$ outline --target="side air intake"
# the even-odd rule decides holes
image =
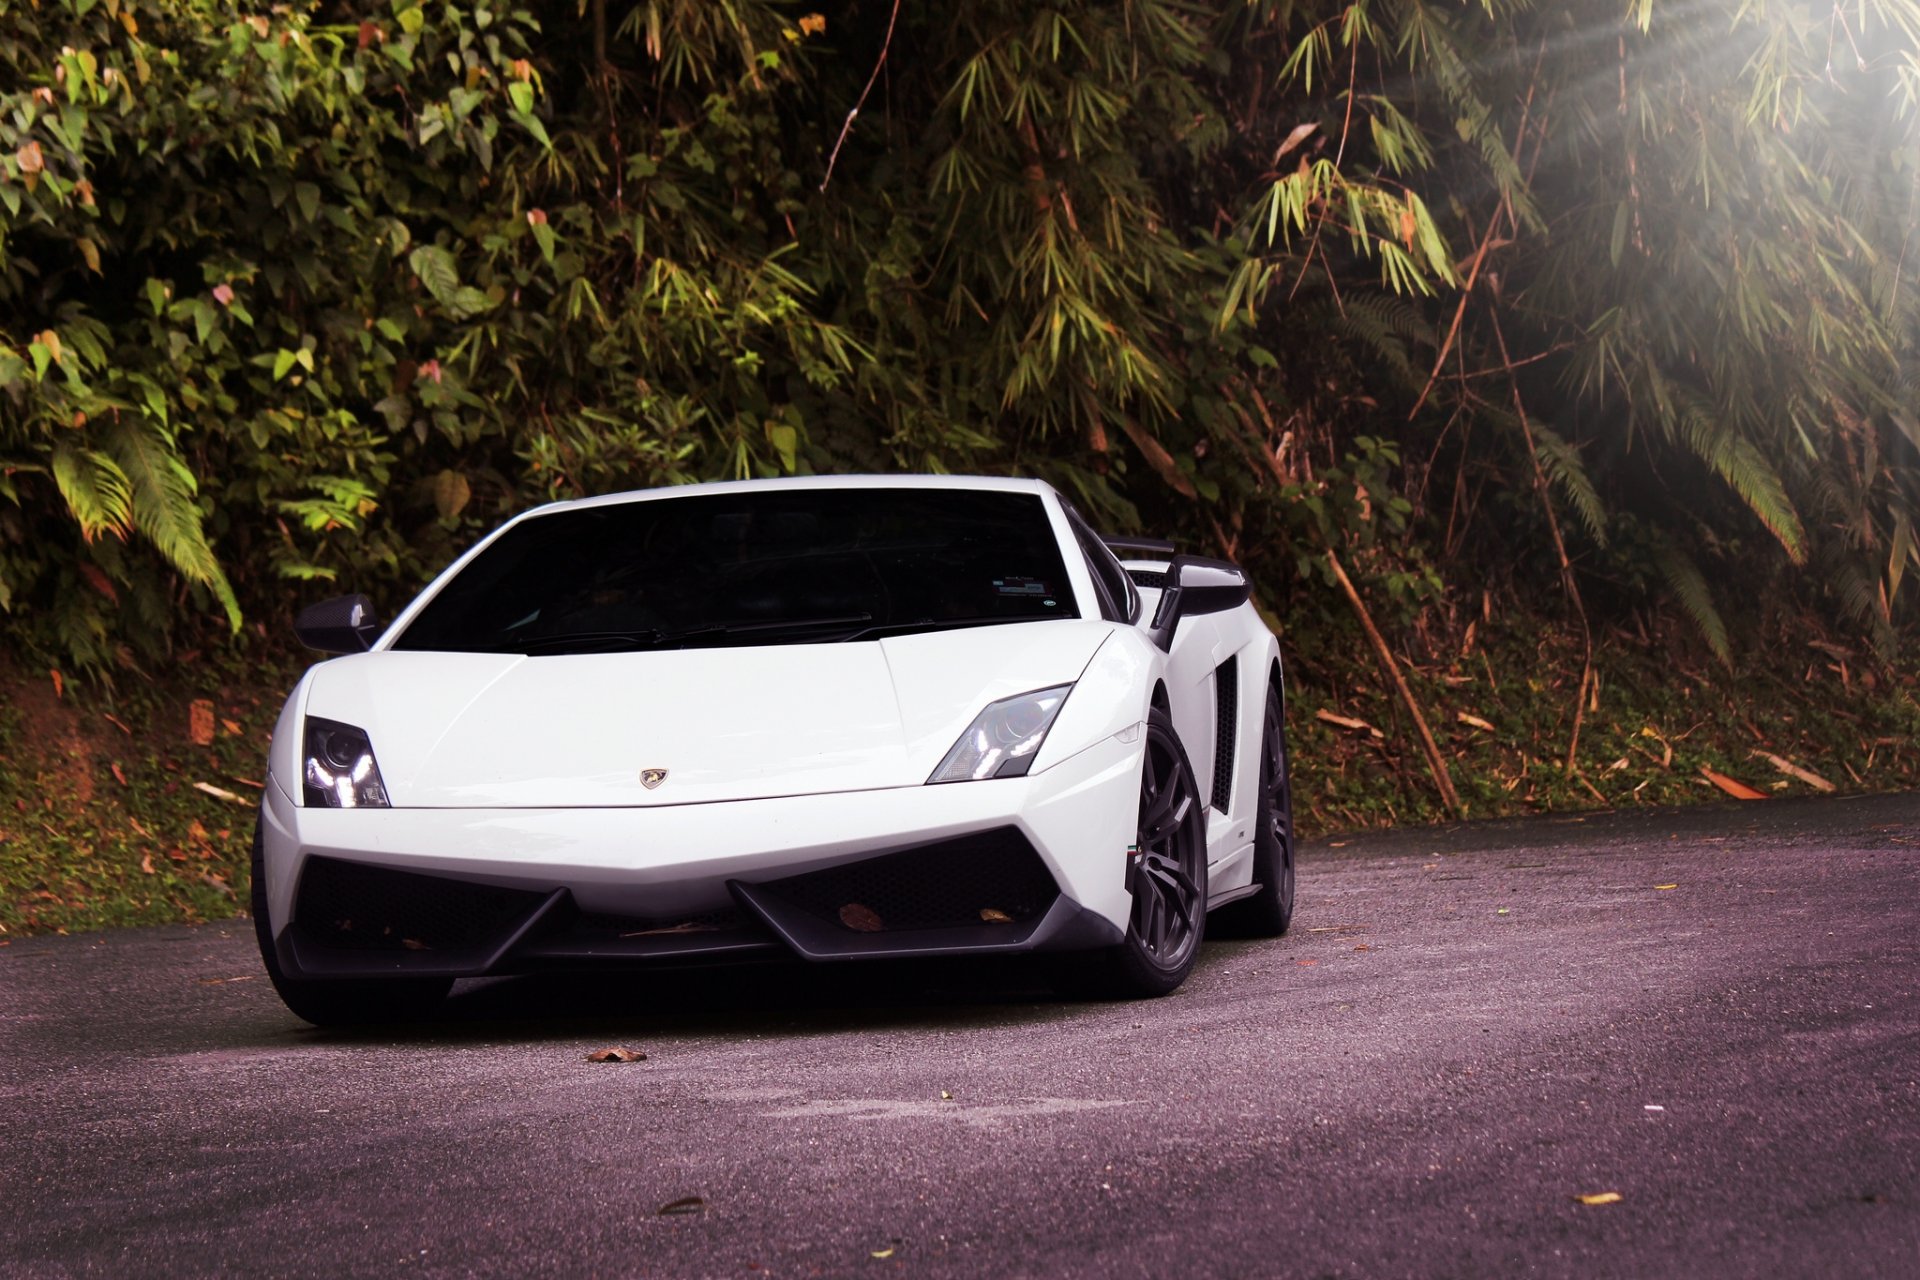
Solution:
[[[1230,657],[1216,669],[1215,677],[1217,733],[1211,799],[1212,808],[1225,813],[1230,805],[1237,737],[1238,698],[1237,681],[1237,657]]]

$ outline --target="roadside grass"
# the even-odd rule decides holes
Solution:
[[[1902,790],[1920,785],[1920,673],[1910,661],[1887,666],[1821,640],[1779,645],[1750,657],[1736,670],[1690,661],[1685,643],[1612,634],[1596,644],[1573,772],[1566,768],[1585,653],[1577,638],[1526,622],[1488,625],[1449,651],[1401,661],[1469,817],[1488,818],[1554,811],[1698,803],[1736,798],[1706,771],[1764,796],[1816,794],[1822,789],[1781,764],[1831,784],[1834,794]],[[1409,715],[1376,666],[1350,658],[1336,664],[1298,664],[1290,674],[1289,724],[1297,821],[1303,834],[1447,820]]]
[[[266,746],[284,691],[298,678],[292,671],[202,661],[179,666],[163,684],[122,675],[115,693],[56,679],[52,673],[0,666],[0,945],[15,935],[232,917],[245,911],[250,841],[264,778]],[[194,734],[194,702],[201,700],[200,737]]]
[[[1880,664],[1818,639],[1772,645],[1733,673],[1690,657],[1686,642],[1609,633],[1596,647],[1574,773],[1564,769],[1585,651],[1548,622],[1484,620],[1475,635],[1428,642],[1402,664],[1471,818],[1724,800],[1730,796],[1703,768],[1766,796],[1812,793],[1816,786],[1780,769],[1773,756],[1846,792],[1901,790],[1920,786],[1920,667]],[[304,660],[290,653],[257,661],[203,659],[182,664],[162,683],[122,676],[114,690],[55,681],[50,672],[0,663],[0,947],[17,935],[232,917],[246,911],[248,853],[273,721]],[[1335,636],[1318,654],[1289,652],[1289,730],[1297,823],[1302,835],[1446,820],[1406,711],[1356,635],[1344,648]]]

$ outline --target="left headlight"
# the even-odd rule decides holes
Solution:
[[[927,780],[929,784],[1025,775],[1072,686],[1064,684],[991,703],[980,713]]]
[[[363,730],[343,723],[310,716],[304,721],[303,784],[305,806],[312,808],[391,807],[368,735]]]

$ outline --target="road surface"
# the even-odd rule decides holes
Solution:
[[[322,1034],[287,1015],[261,975],[247,922],[12,941],[0,949],[0,1275],[76,1275],[1131,1276],[1920,1276],[1920,797],[1882,797],[1524,821],[1351,837],[1304,849],[1296,932],[1281,941],[1211,941],[1187,986],[1161,1002],[1063,1001],[1024,966],[829,968],[464,984],[437,1025],[357,1034]],[[596,1065],[586,1055],[612,1045],[645,1052],[643,1063]]]

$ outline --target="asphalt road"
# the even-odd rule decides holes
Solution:
[[[1195,977],[1172,999],[1119,1005],[1060,1001],[1022,967],[763,970],[611,982],[503,981],[460,988],[444,1022],[412,1031],[323,1035],[285,1014],[260,973],[246,923],[14,941],[0,950],[0,1275],[427,1274],[665,1276],[1920,1276],[1920,797],[1886,797],[1485,825],[1357,838],[1305,850],[1296,933],[1282,941],[1209,943]],[[590,1065],[587,1053],[616,1044],[648,1054],[632,1065]]]

